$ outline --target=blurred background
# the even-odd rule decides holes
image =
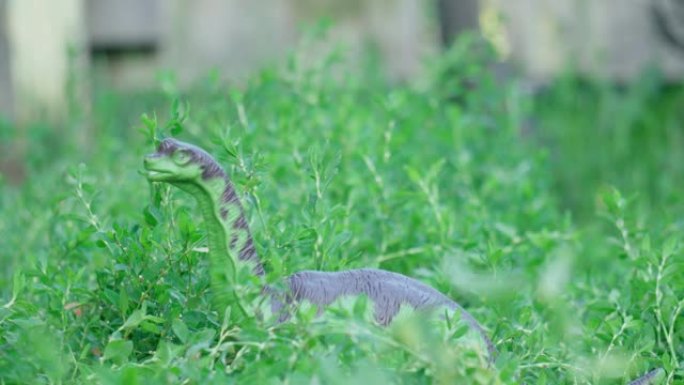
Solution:
[[[305,27],[322,23],[330,26],[321,46],[339,45],[349,60],[361,63],[371,54],[391,82],[412,82],[421,77],[428,59],[448,49],[464,32],[475,31],[492,45],[497,53],[491,70],[501,76],[519,81],[523,90],[532,91],[538,111],[527,122],[541,144],[551,146],[559,164],[573,164],[573,168],[559,167],[557,182],[568,203],[577,207],[593,204],[582,200],[582,184],[634,182],[658,197],[658,183],[670,183],[650,178],[662,167],[680,171],[683,105],[680,85],[684,75],[684,0],[542,0],[370,0],[240,0],[59,0],[0,0],[0,116],[1,142],[0,170],[6,178],[19,184],[24,177],[26,144],[32,141],[30,127],[47,122],[60,137],[71,128],[76,146],[86,146],[98,130],[98,114],[92,114],[93,106],[115,103],[139,103],[124,123],[133,126],[139,113],[150,107],[135,97],[166,84],[184,90],[209,75],[237,84],[265,66],[285,61],[300,41]],[[637,151],[666,152],[647,165],[632,165]],[[610,165],[629,163],[629,173]]]
[[[156,72],[162,69],[172,70],[185,85],[215,68],[228,79],[240,79],[271,61],[281,60],[295,45],[300,35],[300,26],[326,19],[333,21],[331,39],[358,53],[370,45],[376,47],[390,76],[395,79],[410,79],[420,72],[425,57],[440,50],[464,31],[478,29],[495,45],[501,56],[533,81],[546,81],[570,65],[585,73],[620,81],[632,80],[646,67],[656,67],[671,79],[681,79],[684,69],[684,2],[677,0],[608,0],[597,2],[575,0],[517,1],[485,0],[352,0],[271,0],[267,1],[207,0],[190,1],[184,0],[60,0],[3,0],[0,4],[0,112],[27,121],[41,112],[54,116],[64,115],[69,70],[94,72],[111,86],[127,90],[153,87]]]

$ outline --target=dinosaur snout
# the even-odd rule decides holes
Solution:
[[[146,169],[148,169],[153,168],[155,164],[159,163],[161,156],[159,153],[152,153],[144,156],[143,160],[143,164]]]
[[[151,162],[155,159],[159,158],[159,154],[157,153],[152,153],[144,156],[144,163],[147,164]]]

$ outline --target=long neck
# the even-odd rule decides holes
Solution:
[[[223,307],[235,304],[238,309],[244,316],[244,311],[239,304],[238,296],[235,292],[237,271],[239,261],[249,261],[254,263],[253,273],[257,275],[263,275],[264,271],[256,253],[245,215],[232,185],[227,178],[211,178],[198,183],[176,183],[175,185],[194,196],[202,213],[207,231],[212,288],[217,305]]]

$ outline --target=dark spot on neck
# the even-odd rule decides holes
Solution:
[[[241,248],[238,255],[239,260],[251,261],[255,261],[254,273],[258,275],[264,275],[264,269],[262,263],[259,261],[243,210],[233,186],[226,173],[220,165],[215,161],[213,157],[199,147],[178,141],[172,138],[167,138],[160,143],[157,150],[160,155],[171,156],[177,151],[185,151],[189,154],[192,163],[200,166],[202,170],[202,178],[204,181],[215,178],[222,178],[225,186],[221,198],[220,205],[233,205],[237,211],[238,215],[231,225],[233,232],[230,242],[230,247],[235,248],[237,241],[237,231],[244,231],[246,236],[245,244]],[[230,213],[229,207],[220,207],[220,215],[223,220],[227,220]]]
[[[225,184],[225,188],[222,195],[222,203],[235,203],[237,200],[237,196],[235,190],[232,185],[230,181],[226,178]]]
[[[238,229],[246,229],[247,227],[247,222],[243,213],[240,213],[240,214],[233,225],[233,228]]]
[[[210,158],[203,158],[198,162],[202,169],[202,179],[206,180],[214,178],[225,178],[226,176],[224,170]],[[194,155],[192,160],[195,160]]]

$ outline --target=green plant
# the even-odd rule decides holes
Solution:
[[[520,126],[529,113],[546,127],[549,122],[565,122],[569,110],[527,98],[514,83],[497,83],[480,66],[486,65],[487,55],[471,63],[461,46],[434,65],[434,69],[420,86],[384,84],[373,68],[358,74],[333,55],[309,65],[305,53],[295,53],[285,66],[262,70],[241,87],[226,86],[211,77],[186,93],[180,93],[166,77],[164,91],[134,99],[112,92],[97,92],[92,117],[98,128],[88,153],[40,151],[51,143],[48,126],[34,130],[27,147],[28,179],[18,188],[1,179],[0,260],[5,268],[0,275],[0,380],[4,383],[162,384],[167,383],[348,383],[361,382],[413,384],[444,383],[621,384],[652,368],[663,367],[666,384],[682,383],[682,220],[674,166],[662,175],[661,191],[669,197],[667,209],[645,208],[609,188],[596,199],[601,221],[574,222],[574,213],[561,208],[570,188],[558,191],[559,177],[577,167],[580,182],[596,181],[580,160],[588,147],[541,148],[526,137]],[[501,354],[494,368],[487,368],[474,350],[462,345],[462,328],[405,318],[387,330],[368,322],[364,301],[340,305],[322,318],[314,318],[316,309],[302,307],[288,323],[266,325],[253,318],[235,325],[210,302],[210,276],[205,235],[194,201],[168,187],[150,185],[140,173],[142,155],[153,149],[155,138],[172,134],[211,150],[228,169],[245,206],[258,251],[269,268],[265,281],[276,286],[282,277],[304,269],[339,270],[356,267],[378,267],[419,277],[461,303],[489,329]],[[260,287],[247,279],[238,287],[250,307],[261,309]],[[462,82],[449,65],[471,69]],[[145,112],[141,124],[129,130],[129,118]],[[647,102],[620,119],[652,109]],[[625,184],[622,191],[641,192],[640,185]],[[664,157],[649,151],[649,166]],[[583,88],[565,85],[568,97]],[[596,198],[595,187],[577,196]],[[625,139],[626,132],[617,130],[615,144]],[[646,98],[641,91],[633,90],[635,99]]]

